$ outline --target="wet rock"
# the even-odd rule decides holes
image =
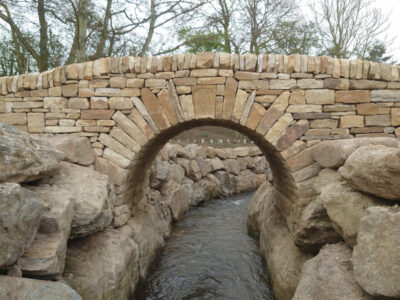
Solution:
[[[201,176],[201,171],[197,161],[195,160],[191,160],[189,163],[189,169],[187,173],[187,176],[191,179],[195,181],[197,181],[201,179],[202,175]]]
[[[115,229],[107,229],[107,230],[93,234],[84,238],[74,240],[69,243],[64,277],[68,284],[73,288],[85,299],[95,300],[128,299],[130,295],[134,290],[139,278],[138,263],[138,247],[134,241]]]
[[[400,201],[400,149],[398,148],[387,147],[383,146],[370,145],[362,147],[357,150],[347,159],[345,164],[339,171],[343,178],[350,184],[353,189],[375,195],[387,199]]]
[[[28,134],[19,130],[9,124],[0,123],[0,182],[24,182],[33,181],[53,173],[59,168],[59,164],[63,157],[62,153],[54,149],[49,143],[44,140],[33,138]]]
[[[210,171],[211,173],[211,169],[208,163],[205,159],[201,158],[197,158],[196,161],[199,167],[200,171],[201,177],[205,177]]]
[[[66,190],[56,187],[49,187],[44,186],[40,187],[30,187],[37,195],[45,208],[43,216],[41,220],[39,229],[32,244],[18,260],[18,266],[22,269],[24,273],[38,275],[49,275],[62,274],[64,269],[68,239],[70,235],[71,225],[74,213],[73,202],[74,204],[73,194]]]
[[[293,300],[318,300],[322,299],[339,300],[345,299],[364,300],[372,300],[373,298],[363,291],[354,278],[353,273],[351,259],[351,249],[347,247],[344,243],[338,243],[324,246],[317,256],[309,260],[304,264],[299,284],[294,295]]]
[[[163,197],[163,201],[165,201],[168,206],[170,210],[173,221],[177,221],[182,218],[183,215],[188,211],[189,207],[189,196],[185,188],[179,184],[172,180],[170,180],[162,186],[161,190],[161,194]]]
[[[33,192],[23,188],[18,183],[6,183],[0,185],[0,267],[8,266],[14,263],[32,243],[38,230],[43,213],[44,208],[38,198]]]
[[[50,185],[59,187],[69,191],[73,194],[74,204],[74,216],[72,222],[71,237],[82,237],[104,229],[111,223],[113,216],[112,210],[115,203],[115,198],[114,187],[108,177],[91,169],[66,162],[62,162],[61,167],[56,173],[51,176],[44,178],[39,181],[39,185]]]
[[[264,199],[263,211],[261,216],[260,229],[260,250],[261,254],[265,259],[267,263],[267,269],[272,285],[276,300],[288,300],[292,299],[301,276],[301,270],[304,263],[312,256],[302,252],[295,244],[294,238],[289,231],[285,221],[276,205],[276,197],[274,188]]]
[[[214,172],[217,171],[222,170],[224,169],[224,165],[222,161],[219,158],[215,157],[216,158],[208,159],[207,162],[209,166],[210,172]]]
[[[360,224],[356,247],[354,249],[353,254],[354,274],[357,281],[362,287],[366,291],[371,295],[377,297],[383,296],[385,297],[400,298],[400,273],[399,269],[400,253],[400,211],[399,207],[390,208],[378,207],[376,206],[368,208],[368,215],[361,219]]]
[[[12,300],[17,299],[29,299],[52,300],[56,299],[59,300],[82,300],[81,296],[77,292],[67,285],[57,282],[30,279],[26,278],[21,278],[5,276],[0,276],[0,299],[8,299]]]
[[[90,165],[94,163],[95,157],[90,143],[87,137],[83,137],[68,135],[59,135],[52,137],[46,138],[46,142],[47,141],[56,149],[64,153],[65,157],[65,160],[72,163],[76,163],[82,165]]]
[[[382,145],[390,147],[399,148],[400,146],[400,142],[393,138],[379,137],[374,138],[365,138],[349,139],[334,141],[325,141],[318,144],[312,148],[312,155],[315,161],[317,161],[322,167],[327,168],[338,168],[343,165],[349,156],[356,150],[360,147],[367,145]]]

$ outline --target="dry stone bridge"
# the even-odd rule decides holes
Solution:
[[[310,147],[319,141],[355,138],[366,136],[400,136],[400,68],[384,63],[298,55],[247,54],[243,55],[220,53],[199,53],[157,57],[137,57],[103,58],[95,61],[61,67],[42,73],[0,78],[0,122],[8,123],[33,134],[70,134],[89,137],[96,155],[95,169],[110,176],[116,187],[119,205],[134,201],[143,195],[144,170],[148,169],[154,157],[168,140],[182,131],[201,125],[215,125],[234,129],[250,137],[264,153],[272,170],[274,185],[279,194],[279,205],[284,215],[289,216],[289,228],[294,229],[297,217],[312,195],[312,183],[320,168],[311,154]]]

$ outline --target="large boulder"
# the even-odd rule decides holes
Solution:
[[[249,234],[254,237],[259,237],[260,233],[260,226],[263,207],[265,199],[269,197],[272,197],[273,187],[269,182],[265,182],[259,187],[250,202],[248,208],[247,229]]]
[[[163,200],[168,206],[170,210],[172,218],[175,222],[182,218],[184,214],[188,211],[189,207],[189,196],[185,188],[179,184],[172,180],[170,180],[162,186],[161,191],[161,195],[163,196]]]
[[[368,208],[368,215],[361,219],[357,242],[353,252],[354,275],[357,281],[362,287],[366,291],[371,295],[377,297],[383,297],[400,298],[400,208],[397,206],[392,208],[380,207],[375,206]]]
[[[152,165],[151,169],[150,170],[150,187],[155,189],[160,187],[167,179],[169,171],[169,167],[170,167],[169,163],[158,158],[156,158]]]
[[[351,260],[351,250],[343,243],[325,245],[317,256],[309,260],[304,264],[299,284],[294,295],[293,300],[318,300],[322,299],[337,300],[349,299],[354,300],[372,300],[373,298],[363,291],[354,279]]]
[[[64,153],[65,157],[65,160],[72,163],[76,163],[82,165],[90,165],[94,162],[95,158],[91,144],[87,137],[83,137],[68,135],[57,135],[46,139],[54,148]]]
[[[115,202],[115,196],[114,187],[108,177],[89,168],[76,165],[66,162],[62,162],[59,170],[51,176],[44,178],[38,181],[38,185],[46,185],[57,186],[71,192],[73,196],[75,213],[72,222],[71,237],[82,237],[104,229],[111,223],[113,216],[113,209]]]
[[[322,169],[315,179],[313,185],[313,190],[316,195],[304,209],[301,214],[295,234],[296,244],[299,247],[304,251],[312,253],[317,253],[321,247],[327,243],[334,243],[342,239],[339,234],[335,232],[334,227],[327,213],[322,198],[318,195],[321,193],[322,189],[333,182],[340,180],[340,175],[337,171],[330,169]]]
[[[108,229],[102,232],[96,233],[84,238],[74,240],[69,242],[64,277],[68,284],[73,288],[86,300],[103,300],[128,299],[134,291],[139,278],[138,265],[138,247],[134,241],[115,229]]]
[[[67,247],[67,242],[70,236],[71,224],[74,213],[73,204],[74,200],[71,192],[57,187],[41,186],[43,187],[28,187],[35,192],[45,208],[43,216],[41,220],[39,229],[32,244],[18,260],[17,264],[24,273],[38,275],[55,275],[62,274],[64,269]]]
[[[39,227],[44,210],[44,208],[35,193],[26,189],[15,183],[0,184],[0,267],[8,266],[14,263],[32,243]]]
[[[312,155],[315,161],[317,161],[322,167],[327,168],[338,168],[343,165],[347,159],[354,151],[363,146],[368,145],[383,145],[389,147],[400,148],[400,142],[396,139],[392,138],[380,137],[376,137],[374,138],[363,138],[349,139],[330,141],[325,141],[318,144],[312,148]]]
[[[331,183],[323,188],[319,197],[323,204],[336,232],[345,240],[347,244],[353,247],[356,245],[360,221],[367,213],[367,208],[371,206],[380,205],[384,204],[381,200],[373,196],[355,191],[349,187],[347,183],[343,181],[332,181]]]
[[[5,276],[0,276],[0,299],[9,300],[35,299],[46,300],[82,300],[81,296],[77,292],[67,285],[62,283],[42,280],[37,280],[25,278],[21,278]]]
[[[28,134],[19,130],[9,124],[0,123],[0,182],[24,182],[33,181],[50,174],[57,170],[60,162],[63,158],[63,154],[60,152],[52,148],[48,142],[40,139],[33,138]]]
[[[264,202],[262,215],[260,219],[260,249],[261,255],[265,258],[267,265],[267,269],[274,293],[276,300],[288,300],[292,299],[301,276],[301,271],[303,264],[312,256],[301,251],[295,244],[294,239],[287,226],[285,221],[276,205],[275,189],[272,193],[268,193],[269,196],[264,198]]]
[[[375,195],[387,199],[400,201],[400,148],[395,148],[376,145],[370,145],[361,147],[357,150],[347,159],[345,164],[339,171],[343,178],[347,180],[353,189]]]

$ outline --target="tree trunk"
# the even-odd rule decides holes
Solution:
[[[49,66],[49,61],[48,38],[48,26],[45,15],[45,8],[44,4],[45,0],[38,0],[38,4],[37,9],[39,20],[40,30],[40,34],[39,51],[39,53],[40,51],[38,65],[40,73],[41,72],[48,70]]]

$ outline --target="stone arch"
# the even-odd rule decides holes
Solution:
[[[366,136],[400,136],[400,84],[399,67],[383,63],[341,59],[324,56],[260,54],[198,53],[156,57],[124,57],[102,58],[95,61],[59,67],[39,74],[27,74],[0,78],[0,122],[8,123],[34,134],[73,134],[89,137],[97,158],[94,168],[111,176],[121,203],[133,195],[133,187],[127,183],[134,182],[139,167],[167,137],[184,128],[201,124],[215,124],[232,128],[244,132],[261,147],[274,167],[275,184],[282,199],[279,203],[280,209],[289,221],[289,226],[292,232],[299,214],[312,195],[313,177],[320,171],[311,154],[310,147],[321,140],[356,138]]]

